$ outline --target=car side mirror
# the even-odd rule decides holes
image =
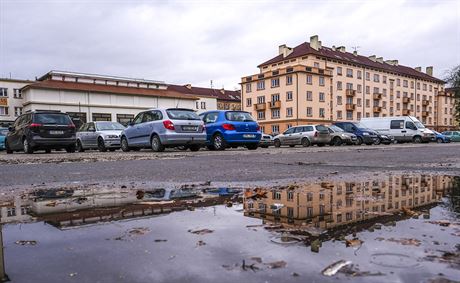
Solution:
[[[351,127],[352,131],[356,131],[357,130],[356,127],[352,127],[352,129]]]
[[[15,127],[13,126],[9,126],[8,129],[11,133],[12,132],[15,130]]]

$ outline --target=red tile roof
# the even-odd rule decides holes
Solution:
[[[171,90],[153,89],[130,87],[108,85],[88,83],[73,82],[69,82],[52,80],[44,80],[26,86],[22,89],[34,88],[47,89],[53,89],[72,90],[93,92],[106,93],[110,93],[130,95],[151,96],[158,97],[175,98],[195,100],[199,98],[192,95],[188,95],[175,91]]]
[[[168,85],[168,90],[179,92],[183,94],[204,97],[214,97],[219,100],[231,101],[236,102],[241,102],[241,96],[240,91],[221,90],[217,89],[209,88],[197,87],[193,87],[188,88],[187,86],[173,85]]]
[[[336,51],[328,47],[322,47],[318,50],[313,49],[307,41],[293,48],[293,52],[284,58],[282,54],[279,55],[259,65],[258,67],[283,61],[310,54],[325,57],[339,61],[350,63],[358,65],[363,65],[367,67],[399,74],[444,84],[445,82],[422,72],[418,72],[413,68],[401,65],[394,66],[387,63],[374,62],[367,57],[346,52]]]

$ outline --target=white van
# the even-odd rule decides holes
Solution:
[[[392,135],[396,141],[401,142],[412,142],[416,143],[434,141],[435,139],[435,134],[430,130],[426,128],[419,120],[414,117],[410,116],[403,116],[399,117],[382,117],[362,118],[360,122],[367,127],[376,131],[382,134]]]

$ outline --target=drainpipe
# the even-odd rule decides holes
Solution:
[[[295,73],[296,77],[296,125],[299,125],[299,96],[298,94],[299,90],[298,73],[298,72]]]
[[[367,117],[365,115],[365,106],[366,102],[365,98],[366,92],[366,87],[365,78],[366,76],[365,67],[363,67],[363,71],[362,76],[363,83],[362,94],[363,92],[362,99],[362,105],[363,111],[361,115],[361,118]]]

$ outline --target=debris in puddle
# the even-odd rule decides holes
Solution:
[[[197,242],[197,246],[203,246],[207,244],[203,241],[201,240],[200,240]]]
[[[167,239],[155,239],[154,242],[167,242]]]
[[[452,223],[451,221],[445,220],[440,220],[436,221],[427,221],[424,223],[428,223],[438,225],[444,227],[453,227],[451,226],[457,227],[455,226],[460,227],[460,223]]]
[[[403,213],[407,216],[414,217],[414,216],[418,216],[419,214],[419,213],[414,211],[409,208],[405,207],[401,207],[403,208],[401,209]]]
[[[348,276],[356,277],[373,276],[382,276],[386,274],[379,272],[361,271],[358,267],[353,264],[350,264],[352,265],[342,267],[339,272]]]
[[[428,261],[436,261],[442,263],[449,264],[449,266],[456,269],[460,269],[460,253],[457,248],[457,251],[437,251],[437,254],[427,255],[424,259]],[[438,253],[441,252],[441,254]]]
[[[201,229],[199,230],[189,230],[187,231],[193,234],[202,235],[203,235],[211,233],[215,232],[213,231],[215,230],[205,229]]]
[[[78,273],[76,272],[74,273],[70,273],[69,276],[72,277],[76,276]]]
[[[345,241],[346,247],[358,247],[362,245],[363,241],[360,240],[356,238],[355,239],[347,240]]]
[[[336,274],[339,270],[346,266],[351,264],[353,262],[344,260],[340,260],[332,264],[325,268],[322,272],[323,275],[328,276],[332,276]]]
[[[255,265],[255,263],[248,265],[246,263],[244,259],[243,258],[242,265],[243,266],[241,266],[244,271],[246,271],[248,268],[255,272],[256,271],[260,269],[260,268]]]
[[[281,260],[282,261],[277,261],[268,263],[264,263],[270,268],[273,269],[282,268],[286,267],[287,263],[286,262]]]
[[[298,273],[294,272],[290,274],[292,275],[291,276],[295,277],[299,277],[300,275]]]
[[[124,234],[120,236],[113,239],[116,240],[125,240],[131,237],[139,236],[144,235],[150,232],[150,229],[146,227],[138,227],[136,228],[132,228],[123,233]]]
[[[250,259],[258,263],[262,263],[262,258],[258,257],[251,257]]]
[[[33,240],[19,240],[15,242],[15,244],[24,246],[26,245],[35,246],[37,243],[37,241]]]
[[[318,253],[320,248],[322,244],[320,240],[318,239],[317,239],[311,242],[311,251],[317,253]]]

